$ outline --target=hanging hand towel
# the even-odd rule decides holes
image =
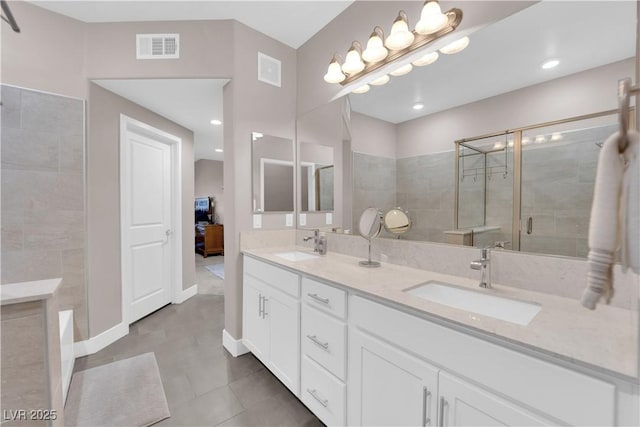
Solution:
[[[629,145],[624,153],[624,158],[627,166],[624,172],[621,203],[622,234],[621,251],[622,266],[625,271],[629,268],[637,274],[640,274],[640,160],[637,158],[640,153],[640,139],[639,134],[635,131],[629,131]]]
[[[638,210],[629,209],[630,194],[629,190],[633,188],[638,189],[638,182],[630,183],[635,180],[630,174],[628,179],[624,181],[625,169],[625,162],[630,161],[619,154],[618,147],[618,132],[608,138],[602,148],[599,156],[589,230],[589,250],[588,259],[589,269],[587,279],[588,283],[581,300],[583,306],[594,310],[598,301],[603,295],[608,303],[613,293],[612,284],[612,269],[615,259],[616,252],[621,245],[626,246],[625,253],[634,256],[638,253],[638,240],[632,234],[638,232]],[[630,145],[638,146],[638,133],[629,131]]]

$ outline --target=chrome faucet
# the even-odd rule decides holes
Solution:
[[[312,236],[307,237],[303,238],[303,241],[306,242],[312,239],[314,240],[314,252],[319,252],[320,233],[320,229],[313,229],[314,235]]]
[[[486,247],[481,249],[481,259],[475,260],[470,263],[470,268],[474,270],[481,270],[481,277],[479,285],[481,288],[492,289],[491,282],[490,252],[490,247]]]

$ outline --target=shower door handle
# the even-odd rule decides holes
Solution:
[[[529,236],[530,235],[532,234],[533,226],[533,218],[530,216],[527,221],[527,228],[526,232]]]

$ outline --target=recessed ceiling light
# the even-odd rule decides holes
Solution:
[[[223,122],[217,119],[214,119],[209,122],[213,125],[217,125],[216,126],[223,124],[221,123]]]
[[[420,103],[417,103],[413,105],[413,109],[416,110],[420,110],[424,108],[424,104]]]
[[[542,68],[545,69],[550,69],[555,67],[560,64],[559,63],[560,61],[556,59],[551,59],[553,60],[549,60],[542,64]]]
[[[214,150],[217,152],[220,153],[224,152],[223,151],[223,149],[218,149],[220,148]]]

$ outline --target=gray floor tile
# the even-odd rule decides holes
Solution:
[[[77,359],[75,363],[74,372],[80,371],[147,352],[155,353],[170,411],[171,417],[155,425],[162,426],[212,426],[222,423],[226,425],[251,425],[316,426],[321,424],[287,388],[283,385],[250,353],[234,358],[223,348],[221,338],[224,325],[224,296],[199,294],[179,305],[169,305],[131,325],[129,334],[98,353]],[[205,262],[222,257],[208,257]]]

